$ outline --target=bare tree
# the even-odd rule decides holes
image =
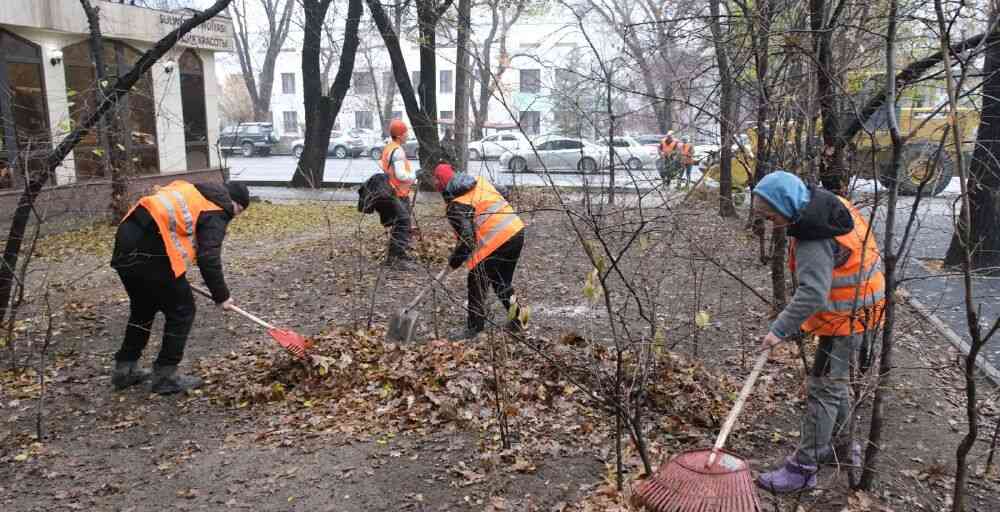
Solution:
[[[241,75],[234,74],[226,76],[221,85],[221,93],[219,96],[219,109],[223,119],[226,124],[233,124],[253,121],[254,117],[253,105]]]
[[[291,182],[294,187],[317,187],[322,183],[331,130],[349,88],[354,68],[354,62],[359,44],[358,29],[363,10],[362,0],[351,0],[348,5],[344,42],[340,56],[340,63],[336,77],[328,92],[324,91],[320,66],[321,45],[324,36],[323,29],[332,0],[302,0],[305,17],[305,27],[302,54],[303,88],[306,114],[305,141],[302,154]]]
[[[530,4],[530,0],[515,0],[508,2],[501,0],[488,0],[484,3],[472,7],[479,9],[488,9],[490,22],[483,38],[473,43],[474,49],[473,58],[476,71],[474,82],[478,84],[478,95],[474,93],[471,95],[474,124],[472,130],[472,138],[477,139],[483,138],[483,127],[488,120],[490,102],[502,77],[510,68],[511,56],[508,50],[508,43],[510,30],[523,14]],[[496,61],[494,59],[494,45],[499,46]]]
[[[271,121],[270,104],[274,78],[275,63],[287,37],[294,10],[297,0],[234,0],[228,12],[234,23],[234,35],[236,51],[245,83],[254,108],[254,120],[264,122]],[[264,23],[260,24],[254,23],[262,10]],[[264,55],[258,67],[256,61],[258,54]],[[255,40],[257,33],[261,33],[261,44]]]

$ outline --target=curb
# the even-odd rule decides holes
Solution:
[[[896,288],[904,298],[908,304],[914,307],[919,314],[927,320],[954,346],[965,356],[967,356],[971,348],[969,344],[950,327],[918,299],[912,296],[907,289],[902,287]],[[1000,371],[995,367],[981,354],[976,361],[977,367],[995,384],[1000,385]]]

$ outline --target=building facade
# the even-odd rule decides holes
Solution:
[[[507,66],[488,102],[485,131],[517,129],[517,122],[530,136],[559,130],[562,101],[570,92],[564,89],[567,85],[565,67],[574,62],[572,55],[581,51],[581,42],[550,26],[541,27],[537,24],[512,30],[508,40],[508,56],[502,56],[495,52],[493,66],[495,71],[503,58]],[[388,55],[384,47],[372,47],[365,56],[359,50],[351,85],[335,124],[335,129],[344,130],[358,128],[384,132],[391,118],[399,118],[410,124],[401,96],[397,92],[393,98],[389,118],[383,120],[388,84],[393,78]],[[281,52],[277,61],[271,107],[275,133],[284,140],[304,136],[304,113],[301,68],[301,51],[290,46]],[[455,108],[456,49],[440,38],[436,54],[437,75],[432,81],[421,76],[418,45],[411,41],[401,40],[404,59],[414,88],[433,87],[437,92],[437,117],[442,135],[453,124]],[[381,36],[374,32],[362,35],[361,40],[375,41]],[[474,77],[472,86],[478,96],[479,86]],[[474,116],[470,109],[470,126]]]
[[[56,185],[107,177],[109,165],[127,169],[130,174],[149,175],[208,169],[220,165],[213,143],[218,139],[218,81],[216,77],[215,53],[233,51],[232,22],[219,16],[192,31],[149,71],[108,117],[105,132],[111,142],[103,144],[96,130],[90,132],[57,170]],[[88,38],[89,32],[85,14],[78,0],[3,0],[0,20],[0,189],[13,187],[18,169],[17,155],[36,148],[55,145],[97,105],[98,83]],[[146,50],[192,15],[191,11],[162,11],[98,0],[104,41],[105,81],[126,73]],[[121,151],[107,151],[108,146]]]

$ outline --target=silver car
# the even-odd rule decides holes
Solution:
[[[642,144],[632,137],[623,136],[621,137],[614,137],[613,142],[615,158],[614,164],[617,167],[627,166],[630,170],[640,170],[647,166],[653,167],[658,156],[658,152],[656,148],[647,146]],[[604,139],[599,143],[604,148],[604,155],[601,160],[603,168],[607,166],[608,152],[607,150],[608,140]]]
[[[599,168],[603,148],[585,140],[556,136],[549,136],[536,139],[533,143],[535,151],[530,147],[503,153],[500,157],[500,166],[514,172],[519,172],[541,168],[554,169],[573,169],[583,172],[596,172]]]
[[[368,148],[361,138],[347,135],[339,131],[332,131],[330,136],[327,154],[339,159],[344,159],[350,157],[355,158],[362,154],[366,153]],[[292,150],[293,154],[296,158],[300,158],[304,147],[304,139],[300,139],[292,142]]]
[[[470,142],[468,146],[468,155],[470,160],[474,160],[499,158],[505,151],[514,151],[529,147],[528,139],[521,133],[512,131],[497,134],[486,137],[480,140]]]

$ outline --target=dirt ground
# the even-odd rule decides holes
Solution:
[[[519,204],[529,228],[515,283],[518,301],[532,310],[527,343],[503,337],[496,328],[478,342],[452,343],[443,340],[464,324],[465,276],[454,275],[421,305],[422,329],[417,343],[398,347],[382,340],[387,318],[419,290],[443,264],[452,240],[438,203],[421,204],[418,213],[424,240],[417,244],[425,268],[405,274],[380,271],[383,233],[372,218],[360,218],[348,204],[258,204],[232,224],[224,260],[234,298],[243,308],[315,338],[317,359],[311,366],[293,361],[254,325],[202,301],[183,367],[207,378],[209,384],[194,394],[161,398],[139,387],[113,393],[108,375],[127,320],[127,296],[107,263],[112,229],[100,226],[55,235],[43,241],[16,346],[22,357],[37,349],[52,311],[53,343],[46,367],[41,440],[35,436],[41,390],[35,356],[29,369],[0,372],[0,505],[4,511],[67,510],[489,510],[627,510],[628,495],[614,492],[613,418],[552,361],[589,360],[597,369],[610,362],[608,311],[584,291],[592,265],[565,214],[552,207],[552,198],[532,197]],[[738,280],[769,298],[769,269],[757,261],[756,245],[737,220],[722,222],[701,204],[688,209],[650,210],[642,258],[621,262],[626,276],[642,276],[647,312],[665,333],[651,343],[657,360],[645,423],[655,464],[677,450],[709,445],[749,368],[755,338],[766,331],[768,307]],[[765,510],[944,510],[949,506],[955,449],[966,428],[961,377],[955,352],[929,324],[903,304],[877,487],[872,493],[849,492],[846,473],[827,468],[816,491],[778,499],[760,491]],[[801,362],[793,346],[775,353],[729,446],[761,471],[794,450],[801,411]],[[985,418],[972,458],[969,510],[1000,510],[997,472],[982,474],[997,412],[996,390],[985,383],[980,389]],[[624,325],[642,325],[641,316],[616,281],[607,283]],[[625,438],[626,475],[637,478],[643,465]],[[157,322],[143,363],[155,359],[162,321]],[[635,227],[635,219],[608,220],[617,236]],[[866,431],[870,400],[858,407],[858,432]],[[516,442],[503,448],[502,426]],[[504,312],[496,305],[494,320],[504,322]],[[46,308],[42,282],[52,291]],[[10,347],[0,350],[7,365]]]

